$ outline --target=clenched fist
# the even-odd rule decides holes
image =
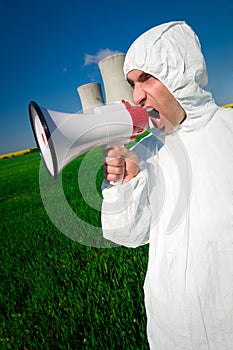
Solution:
[[[104,177],[107,181],[111,182],[115,182],[120,180],[124,183],[129,181],[138,174],[139,170],[139,163],[136,154],[132,151],[131,151],[124,147],[114,146],[114,147],[103,150],[104,158],[105,167],[104,165]]]

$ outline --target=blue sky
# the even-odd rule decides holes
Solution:
[[[0,0],[0,119],[1,123],[0,134],[0,154],[19,150],[35,146],[29,121],[27,108],[29,100],[35,100],[40,105],[48,108],[65,112],[80,112],[81,106],[76,88],[81,85],[93,81],[102,82],[96,62],[106,52],[125,52],[135,38],[148,29],[161,23],[176,20],[184,20],[191,25],[199,37],[206,60],[209,76],[209,82],[208,89],[213,93],[217,104],[233,103],[233,0],[212,1],[208,0],[183,1],[166,0],[126,1],[56,0]],[[91,60],[87,61],[88,56]]]

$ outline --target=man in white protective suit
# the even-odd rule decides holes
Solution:
[[[217,106],[210,92],[203,90],[207,84],[207,72],[199,41],[192,29],[184,22],[178,21],[163,24],[149,30],[136,39],[127,52],[124,67],[125,77],[133,87],[134,103],[151,110],[150,127],[151,133],[145,137],[131,150],[121,147],[113,147],[105,151],[105,178],[103,186],[102,224],[104,237],[118,244],[130,247],[136,247],[149,243],[149,262],[144,287],[146,311],[148,320],[147,331],[150,350],[233,350],[233,109],[221,108]],[[117,186],[111,185],[111,181],[119,180],[123,175],[123,183]]]

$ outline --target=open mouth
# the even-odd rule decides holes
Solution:
[[[162,126],[162,122],[160,118],[159,112],[156,110],[152,108],[147,108],[146,110],[151,120],[155,127],[160,128],[161,130]]]
[[[152,108],[146,108],[146,110],[148,114],[150,117],[154,117],[158,119],[160,119],[159,112],[156,110]]]

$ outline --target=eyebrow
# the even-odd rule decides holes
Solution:
[[[152,77],[152,75],[148,73],[142,72],[137,79],[138,82],[143,82],[147,80],[151,77]]]
[[[147,80],[151,77],[152,77],[152,75],[148,73],[142,72],[138,77],[136,80],[138,82],[143,82]],[[127,78],[128,83],[133,87],[134,87],[134,81],[130,79]]]

